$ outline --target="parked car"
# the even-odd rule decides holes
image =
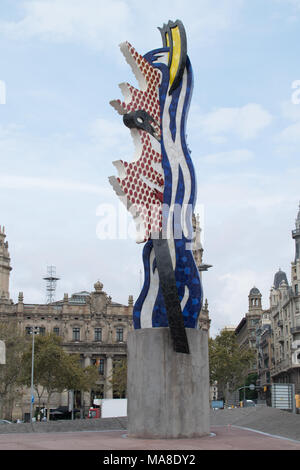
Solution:
[[[0,420],[0,424],[12,424],[12,422],[8,420],[2,419]]]
[[[54,409],[50,409],[50,420],[65,420],[72,419],[72,412],[70,412],[67,406],[61,406]],[[75,414],[80,412],[80,409],[75,408],[73,411],[75,418]]]
[[[251,407],[256,406],[255,402],[252,400],[245,400],[244,405],[244,407]]]

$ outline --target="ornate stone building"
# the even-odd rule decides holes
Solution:
[[[261,296],[249,295],[249,310],[258,315],[250,318],[256,322],[256,331],[247,329],[248,323],[244,317],[236,329],[237,338],[241,346],[248,344],[254,346],[256,338],[258,383],[261,387],[260,398],[267,399],[271,398],[269,392],[271,383],[293,383],[297,394],[300,394],[300,205],[296,221],[296,226],[292,233],[292,237],[295,241],[295,257],[291,264],[291,282],[289,283],[286,273],[280,269],[275,274],[269,297],[269,310],[261,310]],[[249,294],[259,293],[252,289]]]
[[[203,254],[204,250],[201,241],[201,231],[199,218],[198,214],[197,216],[193,215],[193,229],[194,233],[193,246],[193,253],[195,260],[197,266],[200,273],[201,282],[203,281],[202,277],[202,273],[213,266],[203,263]],[[209,316],[208,302],[205,298],[199,317],[199,328],[209,331],[211,319],[210,321]]]
[[[76,353],[80,355],[80,359],[83,366],[96,364],[99,371],[99,379],[97,389],[92,392],[91,396],[76,394],[76,406],[88,408],[92,403],[94,397],[103,398],[110,398],[114,396],[109,380],[112,375],[114,361],[127,356],[126,345],[128,332],[132,329],[133,296],[129,295],[128,304],[124,305],[114,302],[103,289],[103,284],[98,280],[94,285],[94,289],[90,292],[84,291],[70,295],[64,294],[64,299],[48,304],[34,304],[25,302],[23,292],[19,293],[18,302],[14,304],[9,295],[9,274],[11,270],[8,244],[5,240],[5,230],[0,228],[0,321],[6,321],[15,320],[21,332],[30,334],[31,327],[39,327],[39,334],[53,333],[59,335],[62,339],[63,348],[69,353]],[[60,405],[68,405],[68,394],[53,395],[52,408]],[[30,399],[26,393],[21,402],[17,403],[17,410],[22,411],[22,416],[29,411]]]
[[[127,354],[126,346],[128,333],[133,327],[132,315],[133,305],[133,297],[129,294],[128,305],[123,305],[114,301],[103,289],[103,285],[99,280],[94,284],[94,288],[91,292],[83,291],[70,295],[66,293],[62,300],[57,301],[46,304],[37,304],[27,303],[22,291],[18,296],[18,302],[14,304],[9,295],[9,277],[11,269],[10,258],[4,229],[0,229],[0,321],[6,321],[15,320],[21,332],[30,334],[31,327],[39,327],[40,334],[54,333],[61,337],[63,347],[69,354],[78,353],[83,366],[94,364],[98,367],[99,373],[97,389],[83,396],[78,391],[75,395],[75,406],[87,410],[92,404],[94,398],[112,398],[114,394],[109,381],[112,375],[114,362],[121,358],[126,358]],[[194,231],[195,235],[193,251],[201,275],[209,266],[202,263],[203,250],[200,240],[200,231],[199,220],[194,217]],[[14,418],[21,418],[29,411],[30,403],[30,397],[28,393],[15,405]],[[207,299],[205,300],[199,319],[199,327],[209,331],[210,322]],[[51,408],[68,405],[68,393],[54,394],[51,404]]]
[[[236,337],[240,348],[243,350],[248,349],[252,349],[257,355],[256,340],[256,330],[258,326],[261,322],[264,312],[262,308],[261,300],[262,296],[258,288],[254,287],[250,290],[248,297],[248,304],[249,306],[248,311],[239,324],[235,330]],[[257,362],[256,360],[250,365],[248,373],[257,373]]]
[[[8,250],[8,242],[5,241],[6,236],[5,232],[5,228],[0,226],[0,302],[7,302],[9,299],[9,280],[11,268],[10,263],[10,256]]]
[[[265,368],[268,363],[269,370],[266,371],[269,381],[264,381],[263,370],[259,369],[259,374],[261,385],[265,387],[265,392],[268,393],[268,386],[272,383],[291,383],[295,384],[296,393],[300,394],[300,205],[299,210],[296,220],[296,226],[292,233],[292,237],[295,241],[295,257],[291,264],[291,281],[289,285],[287,274],[280,269],[275,275],[273,285],[270,292],[270,326],[264,336],[268,338],[269,348],[264,352]],[[264,337],[258,335],[258,344],[264,343]]]

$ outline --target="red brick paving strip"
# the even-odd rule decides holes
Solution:
[[[217,426],[211,428],[213,435],[196,439],[150,440],[128,438],[124,431],[83,432],[57,433],[20,433],[2,434],[0,440],[0,450],[150,450],[267,450],[300,450],[300,442],[279,438],[269,436],[250,430],[238,428],[234,426]]]

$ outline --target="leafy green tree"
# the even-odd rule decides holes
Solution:
[[[98,377],[96,368],[92,366],[84,369],[80,366],[79,356],[74,354],[70,355],[63,350],[61,338],[54,334],[50,334],[45,336],[35,336],[34,363],[34,387],[39,399],[39,407],[41,398],[46,393],[47,420],[49,418],[51,398],[55,392],[61,393],[65,390],[88,390],[92,388]],[[29,387],[31,383],[31,367],[32,345],[28,344],[27,350],[23,356],[23,371],[20,381]]]
[[[113,366],[113,370],[112,375],[107,379],[111,385],[113,392],[114,397],[121,398],[126,397],[127,385],[127,358],[121,358],[114,361]]]
[[[0,322],[0,339],[5,342],[6,350],[6,364],[0,365],[0,419],[4,418],[11,419],[11,414],[14,402],[18,398],[23,394],[18,381],[21,371],[22,354],[25,344],[25,337],[18,331],[17,324],[14,320],[8,322]]]
[[[210,375],[210,382],[213,383],[217,380],[219,392],[224,396],[225,402],[227,399],[228,393],[235,391],[245,381],[251,361],[254,362],[255,354],[251,349],[241,350],[239,347],[234,332],[226,330],[222,330],[220,334],[213,339],[209,338],[209,353]]]
[[[251,373],[246,377],[244,385],[247,386],[251,385],[249,384],[254,384],[255,386],[258,376],[256,373]],[[245,398],[248,399],[257,399],[257,395],[258,395],[256,388],[255,390],[251,390],[248,388],[246,388],[245,391]],[[242,389],[240,392],[240,400],[242,400],[244,396]]]
[[[93,389],[98,387],[99,376],[99,372],[97,366],[93,365],[89,365],[91,366],[88,366],[83,369],[83,373],[81,381],[80,389],[84,391],[89,391]]]

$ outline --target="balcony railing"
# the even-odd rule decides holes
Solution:
[[[275,375],[279,373],[284,370],[289,369],[287,368],[292,367],[291,361],[288,357],[277,362],[275,363],[277,364],[272,365],[271,370],[271,375]]]

